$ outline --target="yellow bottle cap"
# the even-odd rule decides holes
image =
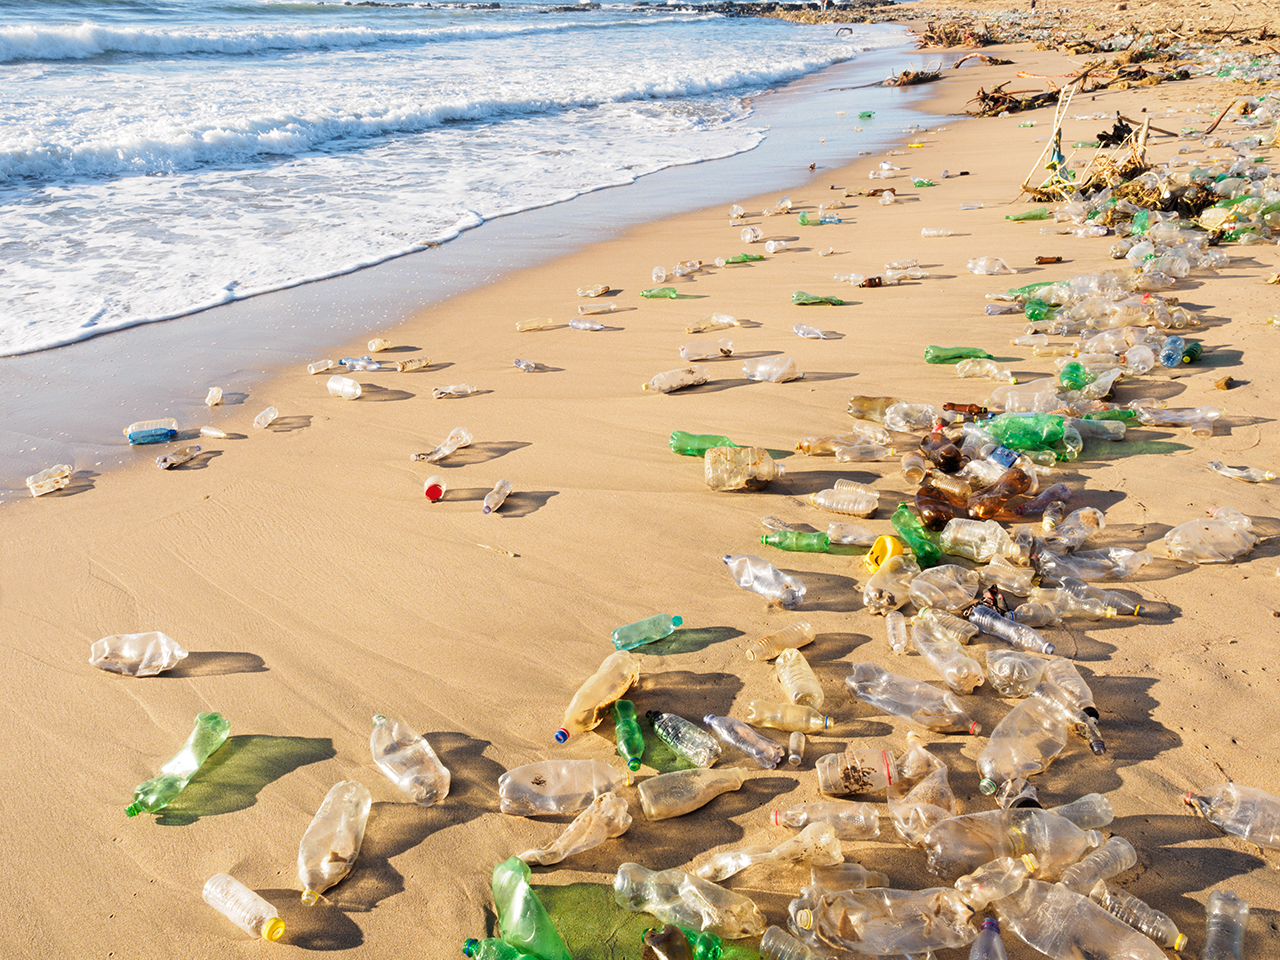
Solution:
[[[277,941],[283,935],[285,928],[285,923],[280,917],[276,917],[269,920],[264,926],[262,936],[263,939],[271,942]]]
[[[903,545],[896,537],[885,535],[877,538],[867,555],[864,562],[868,570],[875,572],[889,557],[903,554]]]

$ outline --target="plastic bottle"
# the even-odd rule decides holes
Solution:
[[[301,840],[297,861],[299,881],[303,888],[302,902],[313,906],[319,899],[321,893],[340,882],[350,871],[360,851],[372,800],[369,790],[356,781],[342,781],[331,787]]]
[[[1051,812],[1063,817],[1083,829],[1099,829],[1114,822],[1114,811],[1106,797],[1095,792],[1078,798],[1074,801],[1049,808]]]
[[[693,322],[685,328],[686,333],[693,334],[731,328],[741,326],[740,321],[729,315],[721,313],[714,313],[709,316]]]
[[[679,350],[681,358],[687,361],[692,361],[730,357],[733,353],[733,346],[732,341],[725,339],[716,340],[696,341],[683,345]]]
[[[832,512],[850,516],[867,517],[874,513],[879,503],[879,495],[873,490],[864,487],[860,489],[851,489],[837,490],[833,488],[821,490],[810,495],[809,502],[816,507]]]
[[[693,769],[679,770],[646,779],[639,786],[642,807],[647,818],[653,821],[681,816],[700,808],[723,793],[738,790],[747,778],[746,772],[739,768],[726,768],[715,770],[700,767]],[[720,746],[712,741],[718,751]]]
[[[1005,697],[1027,697],[1039,683],[1045,667],[1049,661],[1020,651],[997,648],[989,648],[986,654],[988,678],[999,695]]]
[[[1124,891],[1112,890],[1101,879],[1089,893],[1089,897],[1109,913],[1168,949],[1179,951],[1185,946],[1187,937],[1179,932],[1173,920],[1161,911],[1156,910],[1138,898]]]
[[[693,950],[687,938],[680,928],[672,924],[668,924],[663,927],[646,930],[641,936],[642,948],[641,960],[694,960]]]
[[[376,714],[370,740],[371,754],[378,767],[410,799],[421,806],[431,806],[448,796],[451,776],[448,769],[444,766],[426,740],[408,725]]]
[[[346,366],[349,371],[376,371],[381,369],[381,363],[370,358],[372,357],[366,356],[361,358],[345,357],[341,359],[340,363]]]
[[[553,865],[572,855],[595,847],[607,840],[621,836],[632,823],[626,800],[611,792],[598,795],[588,808],[581,812],[557,838],[545,847],[529,850],[517,855],[521,860],[528,864]]]
[[[284,934],[285,924],[274,907],[262,897],[226,873],[219,873],[209,878],[203,888],[203,899],[245,932],[254,937],[271,942],[278,940]]]
[[[972,945],[969,956],[969,960],[1006,960],[1007,955],[1000,934],[998,920],[988,918],[983,921],[979,935]]]
[[[617,308],[616,304],[612,302],[605,303],[586,303],[578,305],[577,310],[579,316],[598,315],[615,312]]]
[[[540,960],[537,957],[513,946],[498,938],[488,938],[484,939],[470,938],[463,943],[462,953],[471,960]]]
[[[555,732],[556,743],[564,743],[572,735],[595,729],[603,719],[611,704],[618,700],[639,679],[640,665],[638,659],[633,655],[623,650],[611,654],[604,659],[596,672],[582,683],[566,709],[562,726]]]
[[[793,305],[826,305],[839,306],[843,304],[843,300],[833,296],[818,295],[810,294],[804,291],[797,290],[792,295],[791,301]]]
[[[740,872],[750,866],[761,863],[807,863],[815,865],[833,865],[844,861],[840,842],[830,824],[815,822],[806,826],[797,834],[772,848],[749,847],[726,851],[714,855],[696,870],[696,874],[704,880],[721,881]]]
[[[424,481],[424,494],[427,499],[434,503],[442,499],[447,491],[447,483],[444,477],[440,475],[433,475]]]
[[[690,366],[658,373],[642,386],[643,390],[655,391],[666,394],[682,389],[706,383],[709,377],[705,367],[697,366]]]
[[[664,922],[705,932],[709,931],[727,939],[737,939],[761,935],[766,923],[760,909],[747,897],[677,869],[655,872],[635,863],[622,863],[614,879],[614,900],[620,908],[633,912],[649,912]]]
[[[920,453],[936,466],[942,472],[948,474],[957,472],[963,464],[964,458],[960,450],[955,444],[942,430],[940,421],[933,428],[927,437],[920,442]]]
[[[816,710],[820,710],[825,699],[820,683],[804,656],[797,649],[788,649],[781,652],[775,661],[775,672],[790,703],[809,706]]]
[[[327,389],[330,396],[347,400],[353,400],[359,398],[361,394],[361,386],[358,381],[338,375],[330,377],[327,383]]]
[[[134,422],[124,429],[124,434],[131,445],[165,442],[174,438],[177,433],[177,421],[172,418],[160,419]]]
[[[1052,960],[1076,960],[1081,957],[1096,957],[1108,960],[1164,960],[1165,954],[1154,942],[1130,928],[1085,897],[1057,884],[1029,880],[1021,889],[993,904],[1003,927]]]
[[[895,655],[906,654],[910,640],[904,615],[895,609],[885,614],[885,623],[887,636],[890,648]]]
[[[512,491],[512,483],[506,479],[500,479],[494,487],[484,498],[482,512],[488,514],[497,510],[501,507]]]
[[[1136,552],[1127,548],[1113,547],[1099,550],[1081,551],[1071,554],[1061,554],[1045,551],[1037,555],[1042,578],[1061,580],[1067,577],[1084,580],[1119,579],[1132,575],[1152,560],[1149,552]]]
[[[1244,960],[1243,942],[1249,919],[1249,909],[1247,903],[1232,892],[1223,890],[1211,893],[1206,904],[1206,934],[1201,960]]]
[[[854,546],[872,546],[878,538],[875,534],[861,525],[841,523],[833,523],[828,525],[827,534],[829,541],[834,544]]]
[[[920,572],[920,568],[912,557],[898,554],[885,557],[863,588],[863,603],[872,614],[884,615],[889,611],[900,607],[908,601],[911,582]],[[874,545],[869,556],[877,550]]]
[[[619,699],[613,703],[613,712],[615,724],[615,735],[617,752],[627,764],[629,770],[633,772],[639,770],[645,747],[643,735],[639,725],[635,706],[631,700]]]
[[[177,797],[212,753],[222,746],[229,734],[230,724],[220,713],[204,712],[194,719],[194,728],[181,750],[162,767],[160,774],[140,784],[135,788],[133,801],[126,809],[126,815],[132,817],[142,812],[155,813],[167,806]]]
[[[200,445],[183,446],[169,454],[158,457],[156,463],[159,469],[169,469],[190,462],[202,451]]]
[[[793,333],[802,338],[811,339],[827,339],[826,334],[821,330],[813,326],[797,323],[792,328]]]
[[[199,433],[200,436],[213,439],[228,439],[228,434],[223,430],[210,426],[201,426]]]
[[[830,545],[830,538],[827,533],[817,532],[786,531],[777,531],[760,537],[761,543],[780,549],[795,552],[828,552]]]
[[[331,359],[325,359],[311,363],[307,367],[307,372],[312,375],[325,372],[339,365]]]
[[[780,383],[802,378],[804,375],[793,357],[783,355],[751,359],[744,361],[743,374],[748,380]]]
[[[960,644],[966,644],[979,635],[980,631],[967,621],[945,610],[938,609],[934,607],[926,607],[919,610],[916,619],[924,621],[931,621],[934,629],[938,634],[949,638]]]
[[[813,708],[802,704],[785,704],[753,699],[747,706],[747,722],[756,726],[807,733],[817,733],[830,728],[831,719]]]
[[[1103,842],[1103,836],[1095,830],[1083,831],[1067,820],[1041,808],[1026,806],[963,815],[937,823],[923,840],[930,872],[953,878],[1000,857],[1020,857],[1029,853],[1035,858],[1037,877],[1054,878],[1087,851]]]
[[[395,368],[397,372],[402,373],[428,368],[431,364],[430,358],[425,357],[416,357],[403,360],[390,362],[390,366]]]
[[[910,451],[902,457],[901,466],[902,474],[908,483],[917,484],[922,482],[928,470],[928,466],[921,454],[915,451]]]
[[[1264,848],[1280,849],[1280,799],[1260,789],[1229,782],[1216,786],[1210,793],[1201,795],[1186,794],[1183,801],[1224,833],[1239,837]]]
[[[648,299],[679,299],[679,293],[675,287],[664,286],[651,288],[641,291],[641,297]]]
[[[690,721],[678,715],[651,710],[645,713],[659,738],[676,754],[698,767],[710,767],[720,759],[721,747],[712,736]]]
[[[973,358],[960,361],[955,367],[957,378],[982,378],[1016,384],[1017,379],[1009,369],[1000,367],[998,363],[992,359]]]
[[[33,497],[38,497],[65,488],[68,484],[73,472],[71,466],[63,464],[59,464],[41,471],[26,478],[26,483]]]
[[[897,778],[888,786],[887,797],[890,816],[898,835],[911,845],[919,845],[927,833],[937,823],[957,815],[960,810],[949,782],[949,771],[945,763],[925,747],[921,736],[913,730],[908,733],[908,749],[897,762]]]
[[[936,672],[954,693],[969,694],[984,682],[981,666],[964,652],[960,644],[934,630],[930,621],[918,620],[912,624],[911,636],[913,645],[923,658],[927,660]],[[913,592],[919,581],[918,577],[912,588]]]
[[[673,452],[679,455],[703,457],[708,450],[715,447],[722,447],[735,448],[739,446],[727,437],[720,435],[703,434],[699,435],[691,434],[684,431],[676,430],[670,435],[669,446]]]
[[[923,726],[942,732],[980,733],[982,724],[972,720],[956,698],[952,695],[926,683],[890,673],[873,663],[857,663],[846,680],[847,687],[855,698],[886,713],[911,719]]]
[[[954,886],[966,903],[976,912],[982,911],[993,901],[1002,899],[1019,889],[1030,875],[1036,871],[1037,862],[1031,854],[1020,857],[1001,857],[982,865],[972,872],[956,880]]]
[[[990,520],[997,516],[1011,498],[1025,492],[1032,487],[1032,478],[1022,470],[1013,466],[993,485],[982,490],[970,497],[966,506],[971,518],[982,520]]]
[[[780,604],[783,608],[793,610],[800,607],[808,588],[798,578],[785,574],[761,558],[751,555],[724,555],[722,559],[737,584],[741,587],[759,594],[771,602]]]
[[[926,227],[921,229],[921,238],[947,237],[952,236],[954,231],[948,228],[930,228]]]
[[[762,768],[775,769],[785,755],[785,751],[779,744],[759,734],[746,724],[737,719],[707,714],[702,721],[722,742],[736,749],[750,757]]]
[[[175,641],[164,633],[153,631],[144,633],[108,636],[92,643],[89,663],[101,669],[137,677],[153,676],[176,666],[190,654]]]
[[[979,275],[1003,275],[1016,274],[1017,270],[1013,269],[1002,257],[979,257],[970,259],[967,263],[967,268],[971,273]]]
[[[492,886],[501,938],[510,945],[545,960],[573,960],[571,955],[541,902],[530,885],[531,870],[525,862],[514,856],[499,864],[493,869]]]
[[[1040,701],[1029,697],[1013,708],[993,730],[987,745],[979,756],[978,767],[981,778],[978,789],[990,797],[1005,782],[1029,777],[1046,769],[1063,749],[1066,742],[1066,727],[1061,718],[1047,709]]]
[[[752,446],[736,447],[711,447],[704,453],[704,480],[711,489],[724,492],[761,489],[770,481],[785,475],[785,467],[774,461],[766,449]]]
[[[809,939],[827,950],[830,956],[927,956],[933,952],[970,943],[977,933],[968,922],[972,912],[953,888],[935,888],[911,891],[879,888],[833,891],[807,886],[790,905],[791,926],[806,933]]]
[[[806,745],[806,737],[804,732],[796,730],[792,732],[789,737],[787,754],[788,764],[793,767],[798,768],[803,762],[803,758]]]
[[[746,659],[753,661],[767,661],[775,658],[785,650],[801,648],[812,642],[817,635],[810,622],[801,620],[791,624],[781,630],[753,641],[745,650]]]
[[[906,503],[901,503],[889,519],[901,540],[911,548],[916,562],[922,569],[936,565],[941,561],[942,552],[932,532],[927,530],[919,518]]]
[[[802,941],[776,926],[770,926],[765,932],[760,942],[760,954],[763,960],[825,960],[826,954],[815,951]]]
[[[499,779],[500,812],[514,815],[527,816],[574,813],[585,808],[599,795],[606,792],[616,792],[626,778],[607,764],[590,760],[556,760],[531,763],[508,770]]]
[[[1249,482],[1256,483],[1274,480],[1276,476],[1274,472],[1266,471],[1256,468],[1240,468],[1228,467],[1220,461],[1213,460],[1208,463],[1209,469],[1224,476]]]
[[[1106,843],[1090,852],[1082,859],[1064,869],[1059,883],[1077,893],[1085,895],[1099,882],[1106,880],[1135,866],[1137,862],[1136,852],[1130,843],[1122,837],[1112,836]]]
[[[441,443],[422,458],[429,462],[439,462],[451,455],[458,449],[469,446],[474,440],[470,431],[462,427],[455,427]]]
[[[967,619],[984,633],[994,636],[1022,650],[1049,655],[1055,654],[1056,647],[1032,628],[1007,618],[986,604],[979,604],[968,610]]]
[[[980,582],[979,572],[954,564],[942,564],[923,572],[912,581],[909,590],[910,599],[919,610],[932,609],[940,613],[961,609],[968,606],[975,598]],[[969,625],[968,632],[961,636],[952,636],[949,630],[936,630],[933,621],[921,621],[919,625],[930,630],[924,639],[943,641],[951,643],[967,643],[971,636],[977,634],[977,629]]]
[[[682,626],[683,620],[682,616],[656,615],[634,623],[617,628],[612,633],[612,642],[617,650],[631,650],[642,645],[655,642],[671,635],[677,627]]]
[[[1179,335],[1170,335],[1164,341],[1157,356],[1158,362],[1166,368],[1172,368],[1180,365],[1187,342]]]
[[[811,883],[833,891],[857,889],[864,889],[889,886],[889,877],[882,872],[869,870],[857,863],[847,861],[841,864],[826,866],[812,866],[810,871]]]
[[[537,362],[517,358],[513,360],[513,365],[525,373],[531,373],[536,371],[538,367]]]

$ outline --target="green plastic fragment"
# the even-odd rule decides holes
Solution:
[[[842,299],[832,296],[822,296],[809,294],[803,291],[795,291],[792,296],[792,303],[795,305],[818,305],[823,304],[837,306],[844,304]]]
[[[967,347],[942,347],[930,344],[924,351],[925,362],[932,364],[954,364],[967,359],[994,359],[993,355],[979,348]]]
[[[658,298],[675,299],[679,297],[677,289],[673,287],[657,287],[641,291],[641,296],[648,299]]]
[[[1036,221],[1048,219],[1051,215],[1046,207],[1042,206],[1040,207],[1023,213],[1012,215],[1006,215],[1006,220],[1018,222],[1029,221]]]
[[[736,447],[740,446],[725,436],[705,434],[697,435],[675,429],[670,436],[669,444],[672,451],[679,455],[703,457],[708,449],[716,447]]]

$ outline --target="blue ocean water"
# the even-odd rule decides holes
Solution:
[[[767,136],[752,107],[757,94],[865,53],[903,44],[902,34],[888,26],[824,27],[678,11],[665,5],[605,4],[598,8],[556,13],[548,4],[504,1],[498,9],[430,3],[376,6],[248,0],[0,0],[0,267],[0,356],[26,353],[358,268],[448,240],[489,219],[560,202],[662,169],[752,150]]]

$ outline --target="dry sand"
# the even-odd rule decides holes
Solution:
[[[873,484],[883,495],[872,529],[889,533],[888,513],[911,492],[892,462],[850,465],[789,455],[786,477],[759,494],[714,494],[703,485],[701,463],[668,452],[671,429],[718,433],[785,452],[802,436],[841,432],[850,395],[897,395],[931,402],[983,400],[992,386],[920,360],[928,343],[985,346],[1027,379],[1052,367],[1007,344],[1020,322],[983,316],[984,294],[1011,284],[966,272],[970,255],[1004,256],[1027,282],[1104,270],[1111,241],[1040,235],[1040,225],[1005,222],[1049,128],[1050,110],[1031,115],[952,123],[897,160],[909,175],[970,171],[887,207],[853,198],[842,225],[810,229],[753,215],[777,196],[740,198],[767,236],[789,239],[792,249],[757,264],[700,272],[675,284],[694,299],[643,301],[652,265],[733,254],[743,248],[720,207],[662,221],[430,309],[385,333],[406,355],[430,355],[428,371],[355,374],[366,394],[351,404],[327,397],[324,378],[290,368],[207,419],[233,433],[186,468],[162,474],[142,447],[134,465],[1,512],[0,629],[6,654],[3,812],[12,862],[0,901],[11,924],[10,957],[216,958],[330,949],[368,957],[454,957],[463,939],[493,930],[489,872],[500,859],[555,837],[563,825],[498,814],[495,782],[504,769],[543,758],[594,758],[617,765],[610,724],[558,747],[551,739],[567,700],[610,650],[610,630],[660,611],[684,616],[685,629],[643,653],[638,708],[741,715],[747,698],[777,696],[771,668],[743,659],[745,642],[804,616],[820,636],[806,651],[824,683],[835,728],[812,740],[803,770],[755,771],[742,789],[683,819],[648,824],[630,788],[635,823],[628,834],[535,877],[576,958],[639,957],[638,933],[652,922],[613,908],[606,888],[619,862],[688,867],[713,850],[786,837],[765,818],[778,803],[818,799],[812,760],[851,741],[901,749],[908,726],[851,703],[842,684],[851,663],[867,659],[920,679],[933,677],[920,657],[892,658],[880,619],[863,610],[858,557],[778,553],[757,543],[767,513],[823,529],[831,519],[804,499],[842,475]],[[1182,793],[1231,778],[1278,793],[1276,485],[1247,485],[1207,471],[1207,460],[1277,468],[1280,457],[1273,421],[1280,335],[1261,321],[1275,310],[1276,246],[1228,247],[1233,263],[1217,276],[1198,274],[1174,290],[1201,320],[1202,362],[1121,385],[1120,399],[1156,394],[1177,407],[1216,403],[1228,409],[1210,440],[1174,428],[1139,428],[1122,444],[1093,443],[1059,474],[1082,503],[1106,510],[1102,545],[1153,546],[1157,559],[1121,588],[1143,596],[1146,616],[1050,630],[1092,683],[1111,752],[1099,760],[1074,742],[1037,785],[1046,804],[1103,791],[1141,861],[1121,884],[1174,917],[1199,953],[1207,893],[1228,886],[1252,904],[1249,957],[1280,956],[1275,856],[1217,833],[1181,804]],[[359,864],[319,907],[299,905],[293,866],[298,840],[329,786],[345,777],[364,781],[376,799]],[[430,810],[405,803],[368,757],[372,714],[396,716],[423,732],[454,774],[450,797]],[[234,736],[173,806],[160,816],[123,817],[134,785],[157,772],[205,709],[224,712]],[[1160,536],[1218,503],[1244,510],[1267,539],[1238,563],[1200,567],[1160,558]],[[743,318],[732,359],[710,364],[712,384],[666,397],[638,389],[653,373],[679,366],[685,324],[715,310]],[[90,642],[108,634],[162,629],[193,652],[178,670],[142,681],[100,672],[85,663]],[[290,928],[275,947],[252,942],[199,900],[205,878],[228,871],[278,905]],[[731,583],[720,555],[757,553],[805,580],[809,597],[799,613],[782,612]],[[1070,113],[1186,109],[1226,98],[1226,87],[1195,82],[1093,95]],[[974,91],[1024,71],[1068,73],[1063,57],[1010,48],[1013,67],[963,69],[938,84],[935,110],[957,112]],[[880,841],[846,845],[847,854],[907,888],[931,885],[920,854],[894,841],[887,817]],[[807,174],[799,147],[793,202],[805,211],[867,181],[880,156]],[[974,766],[984,738],[930,736],[966,811],[986,809]],[[804,869],[754,869],[730,881],[780,924]],[[852,291],[831,277],[918,256],[931,278],[898,287]],[[570,331],[580,284],[615,287],[605,332]],[[784,385],[743,380],[742,357],[791,354],[808,376]],[[409,461],[462,424],[476,442],[439,466]],[[984,688],[967,703],[989,731],[1009,707]],[[516,491],[499,512],[483,516],[479,500],[504,476]],[[798,290],[851,297],[839,308],[790,306]],[[431,388],[465,381],[483,391],[466,399],[432,400]],[[420,492],[429,473],[447,475],[449,496],[432,506]],[[550,314],[556,329],[518,335],[516,320]],[[1065,141],[1093,136],[1105,123],[1069,120]],[[282,415],[268,431],[251,429],[252,416],[271,403]],[[796,321],[821,326],[832,338],[802,341],[790,332]],[[1157,136],[1150,155],[1165,160],[1181,142]],[[922,241],[921,226],[952,227],[955,237]],[[1033,267],[1038,254],[1063,255],[1061,267]],[[518,356],[545,366],[527,375],[510,364]],[[1182,113],[1165,123],[1205,124],[1204,115]],[[1212,387],[1226,373],[1241,383],[1227,394]],[[1007,938],[1015,960],[1033,952]],[[355,341],[333,355],[364,353]]]

